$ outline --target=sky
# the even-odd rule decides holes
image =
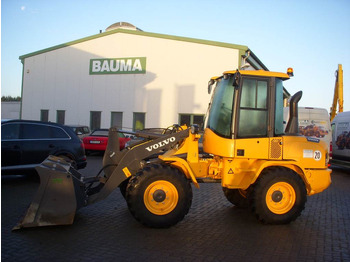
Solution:
[[[341,63],[343,67],[344,83],[344,111],[350,111],[350,0],[297,0],[293,1],[275,0],[215,0],[179,0],[175,1],[159,0],[68,0],[53,1],[43,0],[1,0],[1,96],[21,96],[22,66],[19,56],[64,43],[97,34],[116,22],[129,22],[144,31],[248,46],[270,71],[285,72],[289,66],[294,69],[294,77],[283,84],[291,95],[302,89],[303,95],[298,106],[319,107],[329,109],[332,105],[335,81],[335,72]],[[237,68],[228,68],[229,71]]]

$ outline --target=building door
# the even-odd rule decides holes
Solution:
[[[65,123],[65,110],[57,110],[56,121],[57,123],[62,124],[64,125]]]
[[[113,127],[117,127],[117,129],[122,129],[122,127],[123,113],[121,112],[111,112],[111,126]]]
[[[41,111],[40,120],[44,122],[48,122],[49,116],[49,110],[46,110],[42,109]]]
[[[101,128],[101,111],[90,111],[90,129],[93,130]]]
[[[139,130],[143,130],[145,127],[145,113],[134,113],[133,124],[133,129],[134,131]]]

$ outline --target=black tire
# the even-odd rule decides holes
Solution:
[[[230,189],[222,187],[224,194],[228,201],[237,207],[242,208],[247,208],[249,205],[249,200],[247,196],[247,191],[238,189]]]
[[[250,197],[250,203],[252,207],[252,211],[256,215],[257,219],[263,223],[270,224],[287,224],[293,221],[299,216],[305,207],[306,200],[307,202],[305,184],[299,175],[293,171],[289,169],[281,167],[270,167],[262,172],[262,173],[254,185]]]
[[[126,198],[129,209],[134,218],[144,225],[156,228],[166,228],[174,225],[182,220],[188,212],[191,206],[192,200],[192,189],[189,181],[182,172],[177,169],[170,166],[162,165],[152,165],[144,168],[135,176],[130,179],[126,192]]]
[[[124,181],[119,185],[120,191],[121,193],[125,200],[126,198],[126,191],[128,184],[128,183],[130,179],[128,179]]]

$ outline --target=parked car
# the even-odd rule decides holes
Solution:
[[[99,129],[95,130],[89,135],[83,138],[84,147],[87,154],[91,152],[96,151],[102,152],[106,150],[108,139],[108,134],[109,130],[107,129]],[[125,146],[126,142],[127,142],[131,139],[126,137],[123,133],[117,133],[119,134],[119,138],[120,150],[122,150]]]
[[[82,142],[73,131],[70,127],[54,123],[28,120],[11,120],[7,121],[2,121],[1,126],[1,170],[29,169],[33,168],[42,162],[50,155],[58,156],[72,162],[73,166],[78,169],[83,168],[87,165],[85,151]]]
[[[350,166],[350,111],[345,111],[347,112],[342,112],[337,114],[333,120],[331,125],[332,129],[332,163],[340,162],[336,164],[340,164],[344,166]]]
[[[90,128],[88,126],[78,125],[67,125],[72,128],[72,129],[80,139],[84,138],[85,137],[91,133]]]

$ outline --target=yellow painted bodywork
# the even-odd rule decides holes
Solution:
[[[204,133],[203,144],[203,148],[205,152],[216,156],[229,157],[235,156],[234,155],[234,145],[235,141],[232,139],[223,138],[219,136],[217,136],[214,132],[209,129],[205,129]]]
[[[165,154],[159,156],[159,158],[166,162],[168,162],[175,166],[184,172],[187,177],[192,180],[192,181],[197,188],[199,188],[198,181],[197,183],[196,177],[198,177],[202,174],[207,176],[207,165],[206,161],[200,161],[199,157],[198,148],[198,141],[201,135],[195,134],[191,134],[190,129],[189,131],[190,135],[182,144],[180,148],[175,148],[166,152]],[[179,156],[183,154],[187,154],[185,159]],[[204,165],[201,163],[204,162]]]
[[[288,136],[268,138],[228,139],[220,137],[207,128],[204,133],[203,148],[205,152],[213,155],[213,158],[202,158],[198,152],[198,141],[201,135],[190,133],[188,138],[186,138],[179,148],[175,148],[158,157],[181,170],[198,188],[198,179],[208,179],[220,181],[223,187],[234,189],[240,189],[245,190],[257,180],[262,171],[266,168],[274,166],[283,167],[293,170],[302,178],[305,183],[308,195],[310,195],[321,192],[329,186],[331,182],[330,174],[331,170],[327,168],[328,162],[328,157],[327,146],[323,141],[315,142],[307,141],[306,137],[298,136]],[[240,151],[240,155],[236,154]]]
[[[199,188],[198,181],[211,180],[220,181],[223,187],[231,189],[238,189],[245,190],[255,183],[264,169],[271,167],[283,167],[294,171],[303,179],[308,195],[310,195],[321,192],[329,186],[331,182],[330,174],[331,170],[327,168],[329,159],[328,152],[328,147],[324,142],[317,140],[307,140],[307,138],[299,136],[287,136],[254,138],[234,139],[230,137],[226,138],[220,136],[216,134],[208,128],[204,130],[203,143],[203,150],[206,154],[202,156],[199,155],[198,142],[200,135],[194,134],[189,130],[189,137],[184,140],[179,146],[159,156],[162,160],[178,168]],[[214,77],[210,80],[217,80],[229,74],[233,75],[238,72],[242,75],[249,76],[259,76],[269,78],[278,78],[284,80],[290,79],[289,74],[260,70],[248,71],[247,69],[240,71],[225,71],[221,77]]]

